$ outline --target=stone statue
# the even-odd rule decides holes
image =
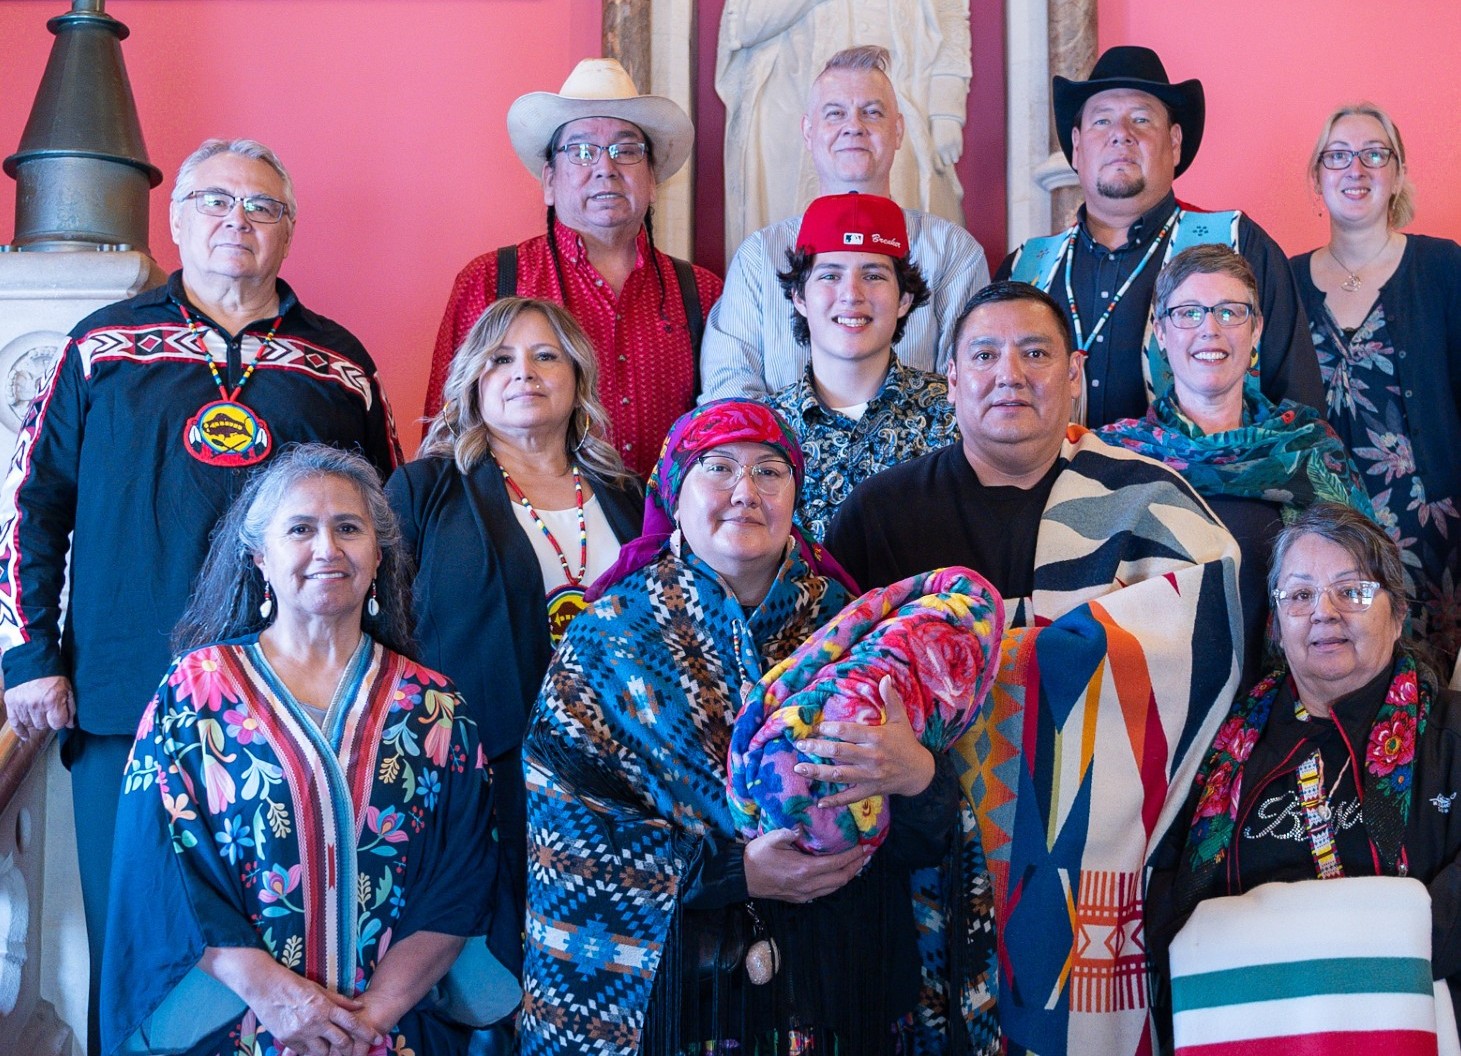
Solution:
[[[720,24],[715,88],[727,107],[725,151],[726,245],[728,256],[751,233],[772,222],[800,213],[818,193],[818,181],[799,128],[811,83],[831,55],[853,45],[881,44],[892,52],[890,75],[905,122],[905,137],[891,176],[892,197],[905,207],[922,209],[963,226],[962,189],[953,167],[962,153],[967,94],[971,77],[969,0],[727,0]]]

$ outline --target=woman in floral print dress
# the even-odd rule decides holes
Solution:
[[[1330,239],[1325,246],[1292,260],[1327,388],[1327,413],[1365,480],[1380,523],[1400,549],[1407,577],[1412,631],[1439,652],[1437,659],[1448,671],[1461,643],[1461,464],[1452,446],[1461,434],[1461,247],[1452,241],[1401,232],[1414,213],[1402,137],[1386,112],[1369,103],[1338,108],[1326,121],[1311,158],[1309,174],[1330,218]]]
[[[358,455],[310,444],[280,453],[246,488],[217,531],[192,604],[175,634],[179,655],[143,716],[124,776],[103,976],[103,1052],[150,1051],[167,1024],[189,1028],[179,1046],[191,1056],[448,1056],[467,1052],[468,1031],[443,1014],[428,994],[463,952],[466,937],[484,935],[501,912],[490,778],[475,726],[445,678],[409,660],[407,580],[399,534],[373,468]]]

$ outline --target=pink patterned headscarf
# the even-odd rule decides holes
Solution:
[[[763,443],[776,449],[792,466],[798,495],[804,480],[805,461],[798,438],[775,410],[754,401],[726,398],[700,405],[678,418],[667,435],[647,486],[642,534],[622,547],[617,562],[590,587],[585,599],[591,603],[634,572],[652,563],[669,539],[675,527],[673,518],[684,480],[697,456],[718,447],[739,442]],[[820,544],[810,543],[794,527],[792,531],[811,570],[840,582],[855,594],[858,590],[850,577]]]

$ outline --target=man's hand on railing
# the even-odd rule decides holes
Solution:
[[[70,680],[63,676],[48,676],[31,680],[4,690],[4,701],[8,722],[22,741],[29,740],[32,734],[72,727],[75,721],[75,701]]]

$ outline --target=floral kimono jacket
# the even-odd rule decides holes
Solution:
[[[257,947],[287,967],[333,991],[353,996],[368,989],[373,971],[392,945],[419,930],[471,937],[487,932],[500,890],[490,782],[475,727],[445,678],[364,637],[324,718],[318,722],[292,697],[252,637],[188,652],[173,663],[142,719],[123,779],[103,986],[102,1032],[105,1052],[114,1052],[175,990],[208,947]],[[419,1007],[406,1015],[377,1052],[397,1056],[466,1052],[466,1031]],[[279,1046],[249,1010],[212,1028],[190,1051],[198,1056],[277,1056]],[[218,1016],[215,1009],[197,1008],[198,1017]]]

